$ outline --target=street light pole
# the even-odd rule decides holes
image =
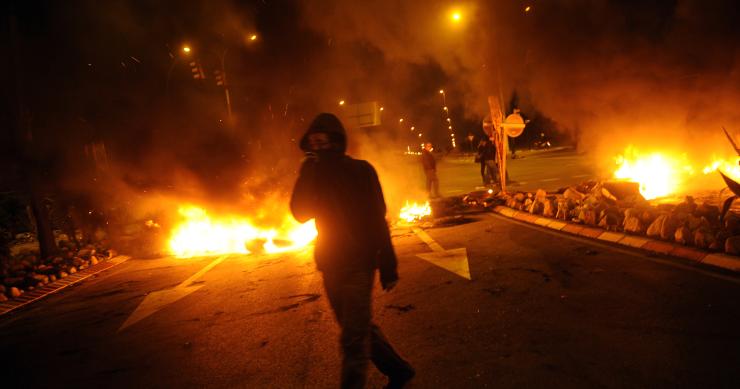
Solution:
[[[225,70],[225,59],[228,49],[224,49],[223,53],[220,56],[221,73],[227,109],[227,114],[228,120],[230,125],[233,124],[232,111],[229,87]]]

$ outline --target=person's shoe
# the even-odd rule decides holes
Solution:
[[[385,388],[386,389],[402,389],[414,378],[415,374],[415,370],[409,367],[409,369],[399,373],[389,376],[389,381]]]

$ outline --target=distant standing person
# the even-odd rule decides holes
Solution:
[[[422,152],[421,159],[426,178],[426,187],[430,198],[435,198],[440,197],[439,192],[439,184],[436,169],[436,162],[432,153],[433,147],[431,143],[426,143]]]
[[[483,183],[483,185],[489,185],[498,181],[497,178],[498,174],[497,172],[496,149],[494,144],[489,138],[483,138],[479,144],[478,149],[478,154],[480,162],[481,175]]]

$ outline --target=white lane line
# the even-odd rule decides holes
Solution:
[[[541,182],[548,182],[557,181],[561,179],[559,178],[551,178],[547,179],[543,179],[539,181]]]

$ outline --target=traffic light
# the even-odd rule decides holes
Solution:
[[[192,75],[194,79],[205,79],[205,75],[202,68],[201,64],[196,61],[193,61],[189,63],[191,69]]]
[[[214,72],[214,76],[216,83],[216,85],[221,86],[225,85],[224,84],[224,78],[222,72],[219,70],[215,70]]]

